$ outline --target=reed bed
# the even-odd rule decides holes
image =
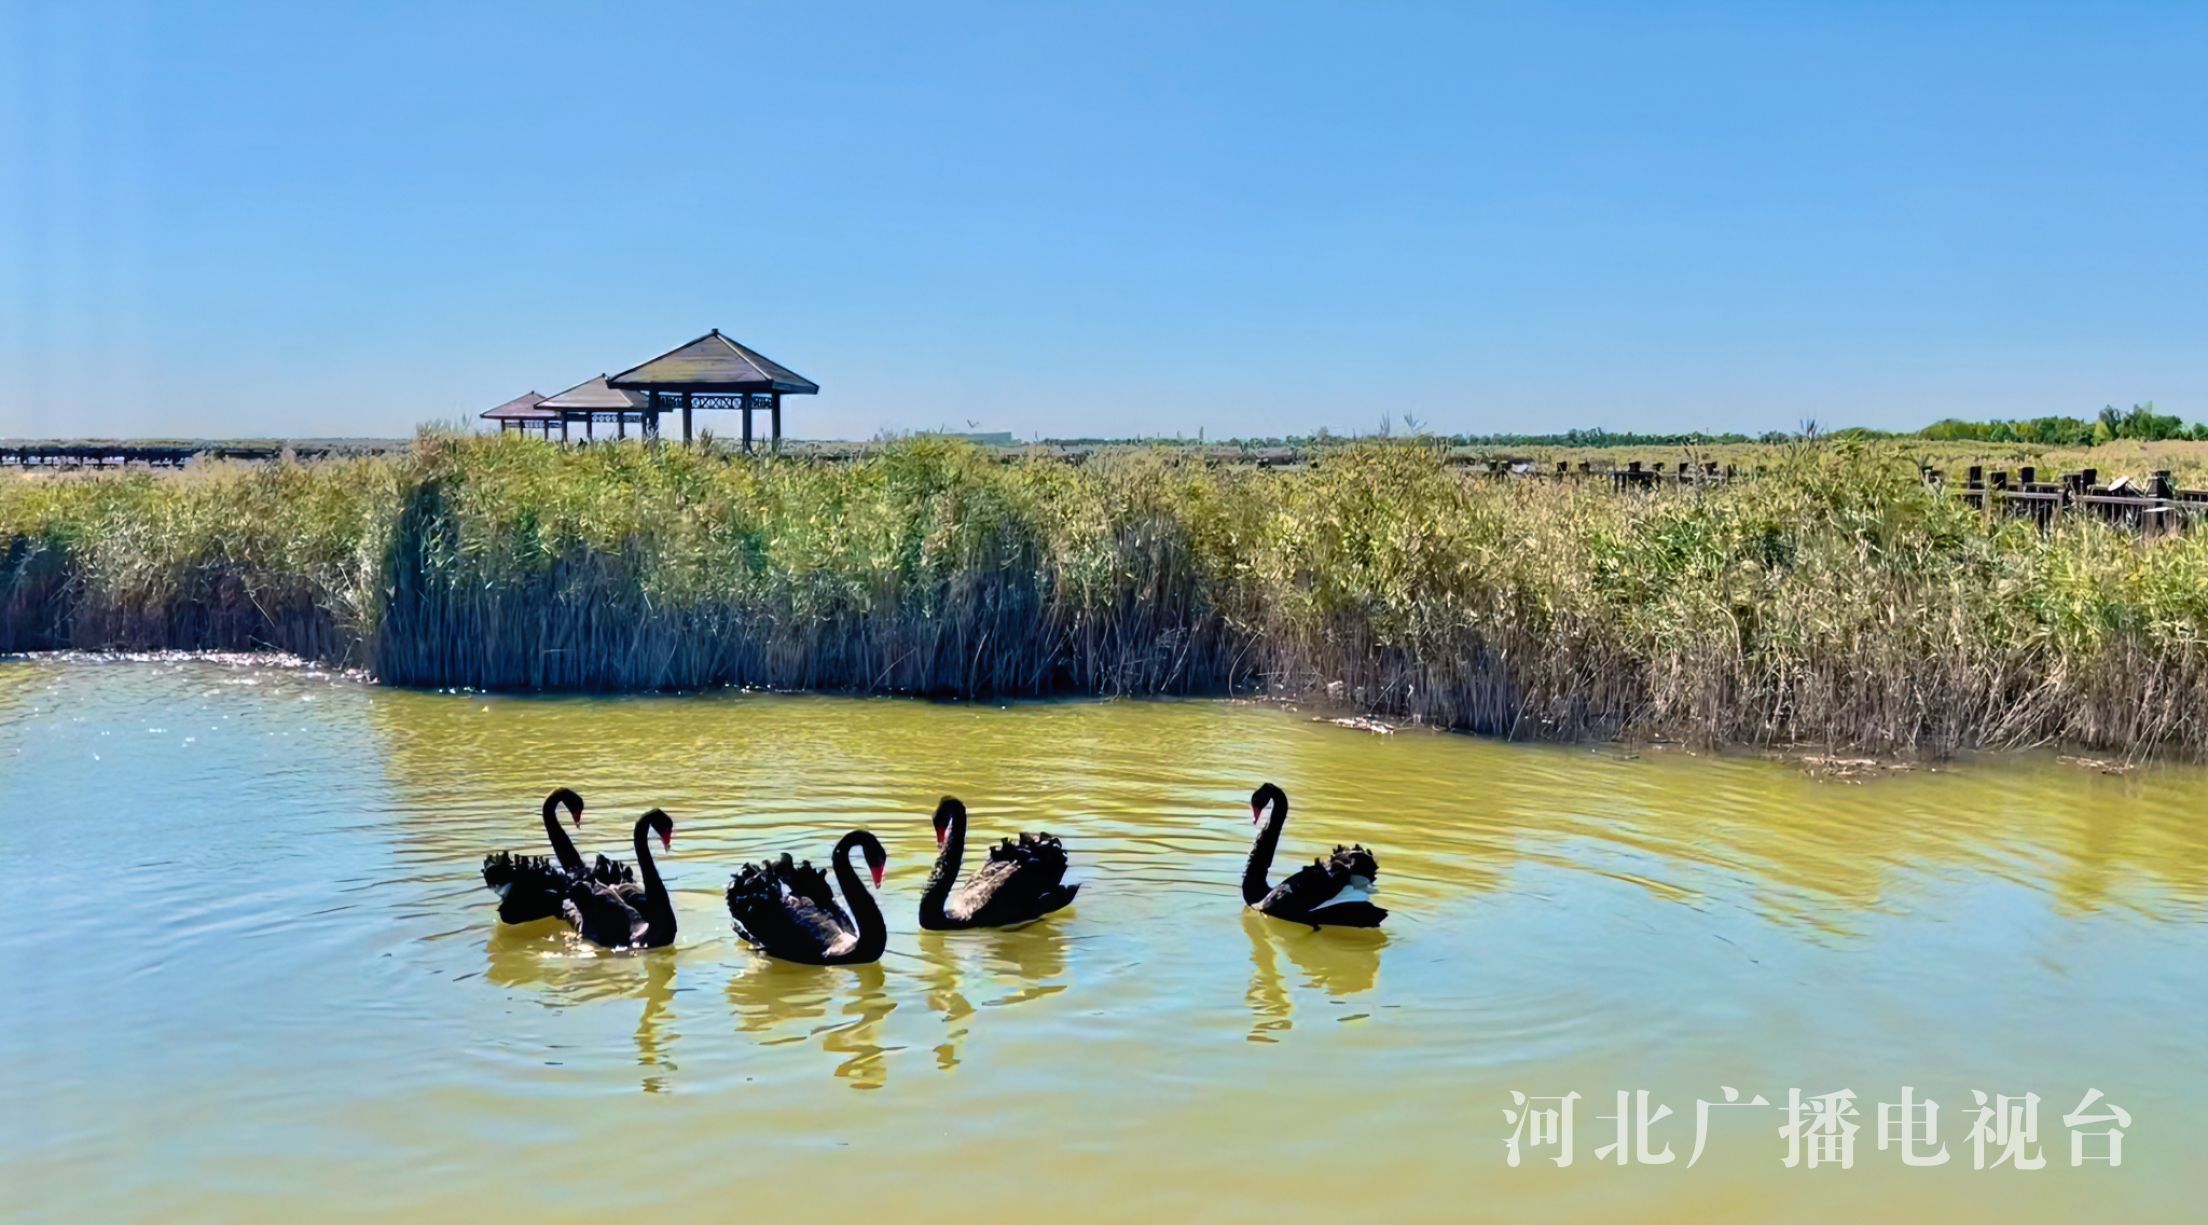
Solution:
[[[0,649],[279,649],[316,659],[362,664],[358,646],[376,619],[384,537],[397,505],[401,464],[388,460],[351,460],[312,465],[206,464],[178,474],[0,477]]]
[[[855,460],[767,459],[632,443],[569,450],[522,438],[424,437],[405,456],[136,476],[0,480],[0,647],[278,648],[367,668],[389,684],[549,690],[678,690],[730,685],[985,697],[1061,694],[1331,694],[1370,713],[1519,738],[1646,737],[1924,754],[2061,742],[2137,754],[2208,755],[2208,531],[2146,542],[2091,520],[1995,523],[1923,486],[1912,455],[1890,444],[1808,444],[1767,450],[1762,476],[1725,485],[1614,494],[1602,483],[1494,480],[1449,464],[1440,450],[1412,442],[1340,447],[1307,469],[1216,466],[1165,450],[1007,461],[959,444],[915,440]]]

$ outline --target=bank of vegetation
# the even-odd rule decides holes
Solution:
[[[962,444],[917,441],[844,462],[763,460],[638,443],[567,450],[532,440],[430,436],[401,456],[130,474],[0,479],[0,648],[281,648],[409,685],[561,690],[688,689],[732,685],[987,697],[1051,694],[1338,693],[1372,713],[1517,738],[1652,737],[1925,753],[2058,742],[2129,752],[2208,756],[2208,530],[2148,543],[2091,520],[1995,523],[1919,479],[1918,455],[1885,442],[1769,446],[1759,476],[1713,486],[1615,494],[1605,483],[1491,478],[1416,442],[1339,447],[1312,466],[1278,469],[1192,462],[1167,450],[1005,462]]]
[[[1415,415],[1383,416],[1373,437],[1387,439],[1402,437],[1479,452],[1601,452],[1620,449],[1677,451],[1734,452],[1757,446],[1785,445],[1820,436],[1828,441],[1916,441],[1936,443],[2011,443],[2050,448],[2086,448],[2120,442],[2208,441],[2208,422],[2187,423],[2181,416],[2160,413],[2151,401],[2122,411],[2109,404],[2091,418],[2057,415],[2015,420],[1945,418],[1914,432],[1852,426],[1822,430],[1814,423],[1805,423],[1801,432],[1770,431],[1755,436],[1736,432],[1655,433],[1586,428],[1544,433],[1432,434]],[[1228,441],[1229,446],[1300,450],[1337,445],[1344,440],[1324,430],[1314,435]],[[1080,438],[1050,440],[1058,446],[1091,448],[1125,445],[1120,439]],[[1157,440],[1161,446],[1207,446],[1200,433],[1196,439]]]

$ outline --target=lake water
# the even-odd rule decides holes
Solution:
[[[983,706],[801,696],[530,698],[402,692],[259,663],[0,660],[0,861],[10,866],[12,913],[0,927],[0,1216],[12,1220],[566,1219],[871,1213],[885,1220],[1211,1221],[2197,1219],[2208,1114],[2208,771],[2170,767],[2113,777],[2047,756],[1986,759],[1855,782],[1822,781],[1778,760],[1352,732],[1274,708],[1201,701]],[[682,926],[675,948],[639,955],[581,950],[554,923],[501,931],[477,872],[485,850],[542,848],[537,804],[557,784],[587,797],[582,849],[628,855],[629,822],[655,804],[679,823],[665,870]],[[768,964],[733,937],[720,892],[735,863],[788,848],[815,858],[856,824],[888,844],[889,953],[878,967],[822,969]],[[912,908],[934,851],[927,815],[945,791],[967,800],[976,840],[1033,827],[1064,836],[1086,887],[1073,910],[1018,932],[918,934]],[[1313,932],[1245,914],[1238,896],[1252,786],[1271,778],[1293,797],[1282,862],[1354,838],[1379,851],[1385,933]],[[1853,1168],[1784,1166],[1787,1091],[1858,1094]],[[1972,1091],[2037,1095],[2042,1170],[1971,1169]],[[1573,1165],[1505,1163],[1511,1094],[1577,1094]],[[1907,1087],[1936,1103],[1946,1166],[1915,1168],[1876,1146],[1880,1108]],[[2068,1114],[2091,1087],[2129,1114],[2120,1167],[2071,1165]],[[1649,1135],[1670,1166],[1601,1162],[1619,1089],[1673,1110]],[[1705,1153],[1688,1169],[1698,1102],[1724,1085],[1773,1105],[1712,1109]]]

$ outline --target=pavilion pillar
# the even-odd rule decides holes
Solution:
[[[693,393],[686,389],[682,394],[682,431],[683,443],[687,446],[692,444],[693,438],[692,418],[693,406]]]
[[[627,413],[623,411],[616,411],[617,440],[626,440],[626,421]]]
[[[744,452],[748,454],[752,451],[754,434],[751,395],[745,392],[741,397],[742,429],[742,444]]]
[[[563,414],[560,420],[560,425],[561,437],[563,444],[567,443],[570,439],[569,432],[569,423],[567,417]]]
[[[594,441],[594,429],[597,413],[593,411],[585,416],[586,441]]]
[[[781,451],[782,433],[782,394],[778,391],[771,393],[771,428],[772,450],[777,453]]]

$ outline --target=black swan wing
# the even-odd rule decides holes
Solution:
[[[785,904],[790,923],[803,934],[805,946],[826,954],[840,953],[857,942],[858,934],[854,925],[839,906],[824,908],[809,899],[792,895],[788,896]]]
[[[593,883],[611,886],[636,884],[633,869],[626,863],[600,854],[584,876]]]
[[[540,879],[562,874],[552,862],[544,856],[518,855],[503,851],[484,856],[482,874],[486,887],[503,895],[523,879]]]
[[[835,897],[827,876],[812,865],[809,860],[792,863],[789,855],[785,854],[771,865],[774,874],[789,893],[835,915],[849,927],[849,922]]]
[[[592,943],[611,948],[625,948],[643,943],[650,931],[650,924],[615,887],[577,880],[570,887],[563,902],[562,915],[581,936]]]
[[[855,938],[855,928],[827,888],[825,879],[808,865],[794,866],[785,855],[782,860],[746,865],[732,877],[725,896],[732,917],[747,939],[769,951],[802,951],[823,952],[835,949]]]
[[[570,880],[555,862],[545,857],[498,852],[485,857],[482,872],[485,885],[500,897],[499,918],[514,925],[558,916]]]
[[[1372,905],[1371,899],[1377,888],[1377,862],[1372,853],[1359,846],[1345,849],[1338,846],[1329,857],[1306,865],[1283,881],[1257,905],[1258,910],[1270,913],[1308,914],[1336,906]]]
[[[992,916],[1015,918],[1040,914],[1058,904],[1059,889],[1068,865],[1062,841],[1048,834],[1021,833],[1016,841],[1008,838],[991,848],[988,860],[959,886],[945,908],[947,914],[964,922]]]
[[[1330,876],[1324,864],[1316,861],[1301,868],[1281,881],[1254,908],[1264,912],[1301,913],[1330,898],[1338,891],[1341,882]]]
[[[1332,854],[1297,871],[1257,903],[1256,910],[1318,926],[1377,927],[1389,914],[1370,900],[1376,888],[1377,859],[1362,847],[1336,848]]]
[[[1354,845],[1346,849],[1340,846],[1335,847],[1327,862],[1331,873],[1347,876],[1353,880],[1362,879],[1368,891],[1374,887],[1379,872],[1376,857],[1373,853],[1360,845]]]

